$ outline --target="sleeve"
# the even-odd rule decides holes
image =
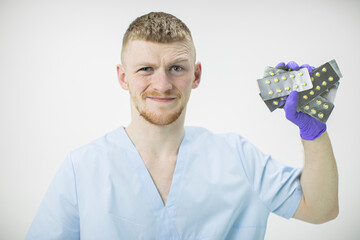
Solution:
[[[249,181],[253,188],[254,192],[258,195],[260,199],[267,207],[269,211],[288,219],[294,215],[299,205],[302,195],[302,191],[300,181],[300,177],[302,172],[302,168],[294,168],[286,166],[281,162],[273,158],[269,155],[264,154],[253,145],[246,140],[240,137],[237,146],[244,170]]]
[[[48,189],[33,221],[27,233],[26,240],[30,240],[34,239],[38,240],[47,239],[64,239],[68,240],[75,239],[80,239],[79,216],[75,172],[72,161],[69,154],[57,172]]]

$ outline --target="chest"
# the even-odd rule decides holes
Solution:
[[[98,176],[88,175],[88,178],[80,177],[77,182],[79,186],[85,186],[89,189],[81,188],[79,201],[80,211],[82,215],[82,235],[91,238],[95,236],[104,236],[105,231],[107,235],[106,239],[122,238],[127,239],[156,239],[156,235],[165,237],[157,239],[202,239],[211,236],[218,239],[240,239],[244,236],[248,239],[264,239],[246,235],[250,231],[256,235],[265,225],[266,215],[262,214],[261,208],[267,214],[267,210],[253,193],[244,174],[241,174],[240,164],[233,164],[218,160],[214,161],[212,157],[202,158],[195,158],[181,155],[177,158],[166,161],[153,161],[146,158],[144,162],[139,157],[131,161],[127,158],[114,160],[113,164],[105,168],[104,164],[99,165],[93,172],[105,174]],[[100,186],[95,194],[88,195],[93,192],[94,186]],[[238,219],[238,216],[245,216],[244,221]],[[248,226],[260,226],[260,228],[252,227]],[[224,158],[227,162],[230,158]],[[94,224],[99,228],[93,228]],[[95,235],[94,231],[99,231]]]
[[[171,158],[160,160],[148,159],[144,159],[144,162],[147,169],[150,174],[153,181],[165,205],[169,194],[173,177],[176,164],[176,157],[169,157]]]

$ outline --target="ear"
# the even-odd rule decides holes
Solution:
[[[119,64],[117,66],[117,70],[118,80],[121,86],[124,90],[129,90],[128,82],[127,81],[125,71],[123,65]]]
[[[194,78],[192,86],[193,89],[197,88],[199,86],[201,77],[202,70],[201,63],[199,62],[195,64]]]

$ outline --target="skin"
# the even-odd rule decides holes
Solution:
[[[130,91],[132,121],[126,129],[128,135],[136,147],[156,185],[165,205],[170,188],[177,157],[178,150],[185,133],[184,124],[187,103],[190,97],[191,90],[197,88],[200,82],[201,74],[201,63],[195,63],[195,53],[191,43],[186,41],[169,43],[156,43],[139,40],[132,40],[126,46],[123,52],[123,65],[117,65],[119,83],[123,89]]]
[[[142,158],[165,204],[168,196],[177,159],[178,150],[185,133],[184,126],[186,107],[192,90],[199,86],[201,75],[201,63],[195,63],[195,52],[192,43],[186,41],[169,43],[157,43],[138,40],[132,40],[125,46],[122,57],[123,64],[117,66],[118,77],[121,88],[130,91],[132,120],[126,131]],[[301,180],[301,184],[303,191],[303,196],[298,208],[293,217],[311,223],[322,223],[334,219],[338,214],[338,179],[335,159],[327,131],[313,141],[301,140],[304,148],[305,162]]]
[[[338,173],[336,163],[328,133],[324,132],[321,136],[312,141],[302,140],[302,144],[304,148],[305,161],[303,171],[301,178],[301,184],[303,191],[303,196],[298,208],[293,217],[311,223],[320,224],[331,220],[337,217],[339,212],[338,197]]]

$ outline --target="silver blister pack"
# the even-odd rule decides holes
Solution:
[[[272,76],[287,72],[287,71],[280,69],[275,68],[273,67],[267,66],[265,69],[263,74],[263,78]]]
[[[324,123],[327,121],[334,107],[334,104],[329,101],[321,96],[318,96],[314,98],[309,102],[301,107],[300,111],[306,113]]]
[[[260,93],[263,100],[268,100],[286,96],[290,94],[290,92],[294,90],[300,92],[305,91],[312,88],[312,83],[310,77],[306,68],[303,68],[297,71],[284,72],[277,75],[274,73],[270,74],[270,76],[257,80],[260,89]]]
[[[268,100],[264,100],[265,103],[271,112],[272,112],[278,108],[284,107],[283,106],[285,103],[285,98],[283,97],[279,97],[281,98],[277,98]],[[261,98],[261,95],[260,96]]]
[[[299,91],[299,101],[297,106],[297,110],[305,113],[325,123],[328,119],[334,107],[334,100],[339,84],[339,80],[342,76],[339,68],[335,60],[331,60],[317,68],[315,68],[310,77],[306,68],[303,68],[298,71],[293,71],[289,68],[279,69],[270,67],[266,67],[264,71],[264,78],[257,80],[260,91],[260,96],[271,112],[278,108],[283,107],[286,101],[286,97],[294,90]]]
[[[299,93],[299,97],[298,108],[309,102],[317,96],[324,93],[325,92],[338,82],[340,78],[333,68],[331,64],[328,62],[317,68],[313,70],[313,72],[311,76],[311,80],[313,85],[313,88],[307,91],[306,91]],[[336,62],[333,62],[333,66],[334,64],[337,66]]]

